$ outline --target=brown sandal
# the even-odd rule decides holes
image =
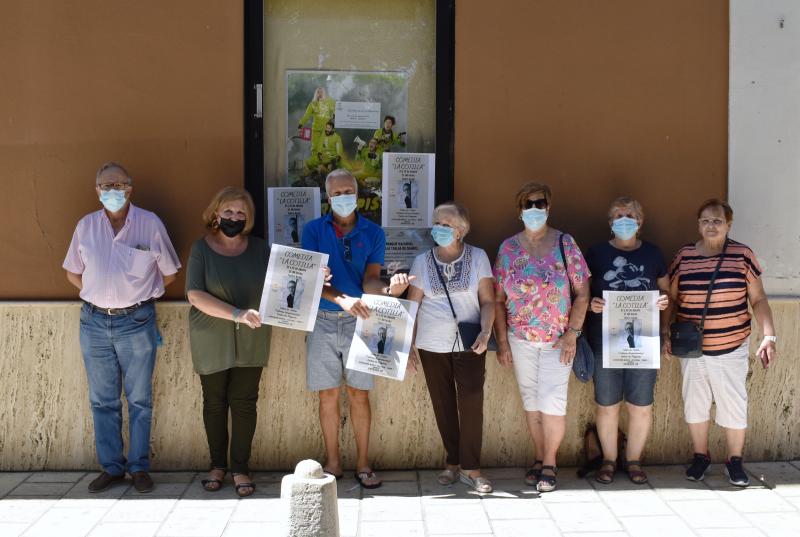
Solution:
[[[626,461],[626,466],[625,470],[629,478],[634,484],[641,485],[647,483],[648,477],[646,473],[642,470],[642,466],[641,461],[635,460]],[[638,467],[638,471],[637,469],[632,470],[631,467],[632,466]]]
[[[614,481],[614,477],[616,469],[616,462],[609,460],[603,460],[596,474],[595,479],[597,482],[606,485],[610,484]]]

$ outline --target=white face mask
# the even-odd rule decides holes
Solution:
[[[527,229],[531,231],[536,231],[542,228],[545,224],[547,220],[548,214],[546,209],[539,209],[532,207],[522,211],[522,219]]]
[[[113,189],[107,191],[101,190],[99,198],[105,209],[112,213],[115,213],[124,207],[126,200],[126,192],[123,190],[117,190]]]
[[[341,195],[329,198],[332,210],[339,216],[343,218],[347,217],[354,212],[357,206],[357,196],[354,194],[341,194]]]

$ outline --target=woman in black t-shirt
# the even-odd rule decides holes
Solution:
[[[627,405],[629,423],[625,456],[625,470],[633,483],[642,484],[647,483],[647,476],[642,469],[641,454],[649,434],[652,421],[653,392],[658,369],[612,369],[603,367],[602,313],[604,308],[603,291],[661,291],[657,304],[660,310],[666,309],[668,302],[667,292],[669,284],[666,265],[659,247],[637,238],[645,217],[641,205],[632,198],[620,197],[612,203],[608,213],[608,221],[614,237],[610,240],[593,246],[587,251],[586,260],[592,274],[590,312],[587,316],[587,332],[595,357],[594,385],[597,408],[597,431],[603,451],[603,462],[596,476],[598,483],[609,484],[613,481],[618,453],[618,427],[621,402],[624,398]],[[632,329],[625,334],[628,345],[634,346],[636,339]]]

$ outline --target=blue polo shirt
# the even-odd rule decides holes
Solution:
[[[367,264],[376,264],[383,265],[385,253],[385,233],[381,227],[364,217],[357,215],[356,226],[346,235],[342,236],[333,220],[332,211],[324,216],[313,220],[304,226],[301,243],[303,249],[329,254],[328,264],[332,275],[331,285],[348,296],[359,297],[363,294],[362,284]],[[320,309],[331,311],[342,311],[339,306],[325,299],[320,300]]]

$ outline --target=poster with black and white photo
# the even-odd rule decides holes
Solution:
[[[388,153],[383,155],[382,216],[383,227],[398,227],[411,228],[430,227],[435,200],[435,154],[423,153]]]
[[[361,298],[372,311],[368,319],[358,318],[355,331],[345,366],[349,369],[402,381],[404,378],[413,335],[413,328],[418,306],[416,302],[386,296],[365,294]]]
[[[605,305],[602,316],[603,350],[603,368],[613,368],[660,369],[660,350],[659,311],[656,305],[659,291],[603,291]]]
[[[268,212],[268,236],[270,245],[275,244],[296,247],[300,247],[303,229],[306,223],[321,216],[320,195],[320,189],[312,187],[304,187],[296,188],[282,187],[282,188],[267,188]]]
[[[420,254],[428,251],[436,245],[430,233],[430,228],[384,228],[386,239],[385,258],[381,273],[381,278],[389,278],[397,272],[409,273],[415,258]]]
[[[319,253],[285,246],[276,243],[272,246],[259,309],[261,323],[288,328],[307,331],[312,331],[315,323],[324,279],[322,268],[328,264],[328,254]]]

